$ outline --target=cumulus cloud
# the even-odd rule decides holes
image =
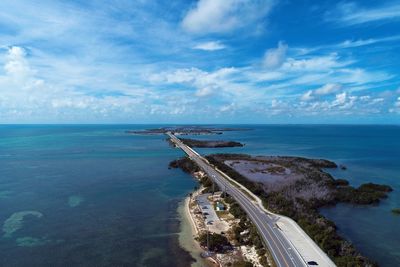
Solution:
[[[13,46],[8,49],[7,54],[7,61],[4,67],[6,74],[14,78],[19,80],[28,78],[29,77],[34,74],[34,73],[30,67],[25,57],[26,57],[26,52],[24,48],[22,47],[17,46]]]
[[[197,4],[187,12],[182,22],[182,25],[185,30],[189,32],[198,34],[215,33],[227,33],[244,27],[247,25],[254,25],[267,15],[273,4],[273,0],[198,0]]]
[[[339,94],[338,95],[337,93],[335,101],[333,103],[334,106],[342,105],[346,103],[347,97],[347,93],[345,92]]]
[[[219,41],[211,41],[209,42],[201,43],[194,46],[194,49],[209,51],[213,51],[225,49],[227,47]]]
[[[279,42],[277,48],[270,49],[266,51],[264,55],[263,62],[263,66],[267,68],[272,69],[278,68],[282,65],[286,58],[286,54],[288,47],[287,45],[282,42]]]
[[[19,123],[26,122],[58,122],[62,121],[75,122],[81,121],[85,118],[94,121],[110,118],[114,121],[120,118],[126,118],[133,113],[137,116],[145,116],[150,108],[148,103],[163,96],[161,93],[155,94],[150,87],[145,90],[133,88],[126,89],[125,94],[115,94],[114,96],[105,94],[97,96],[80,92],[69,86],[61,83],[55,83],[37,77],[42,75],[31,63],[27,52],[25,48],[17,46],[13,46],[8,48],[4,57],[5,61],[3,66],[4,70],[3,75],[0,74],[0,121],[5,122]],[[173,103],[164,103],[162,110],[167,113],[175,112],[176,105],[183,102],[176,101]],[[169,98],[168,94],[165,99]]]

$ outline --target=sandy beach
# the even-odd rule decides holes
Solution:
[[[181,220],[181,231],[179,235],[179,240],[180,246],[184,249],[188,251],[195,260],[195,262],[190,266],[194,267],[198,267],[211,266],[209,262],[203,259],[200,255],[202,251],[203,251],[199,245],[194,239],[197,233],[197,230],[189,211],[189,197],[186,197],[184,201],[179,205],[178,210]]]

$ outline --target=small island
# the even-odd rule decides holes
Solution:
[[[393,210],[392,208],[392,213],[396,215],[400,215],[400,208],[394,208]]]
[[[242,147],[245,145],[241,143],[234,141],[214,140],[200,140],[192,139],[180,138],[181,141],[185,144],[191,147],[202,148],[213,148],[232,147]]]

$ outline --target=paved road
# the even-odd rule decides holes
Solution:
[[[276,263],[277,267],[308,266],[301,256],[296,251],[290,242],[281,232],[277,227],[275,223],[277,219],[274,215],[268,214],[259,208],[248,196],[235,186],[229,182],[202,157],[192,149],[184,144],[174,135],[170,133],[167,133],[174,143],[180,148],[208,174],[220,188],[220,189],[225,191],[233,197],[244,210],[247,214],[249,218],[257,228],[261,237],[271,253]]]

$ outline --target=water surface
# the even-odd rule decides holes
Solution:
[[[206,149],[197,149],[205,154],[218,152],[247,153],[253,155],[280,155],[299,156],[328,159],[348,167],[345,171],[339,169],[331,172],[335,178],[346,178],[352,185],[357,186],[363,183],[371,182],[391,185],[394,189],[387,200],[382,201],[380,205],[374,206],[363,206],[339,205],[333,208],[325,208],[321,210],[322,214],[335,222],[339,228],[339,232],[350,241],[365,255],[376,261],[382,266],[386,267],[400,266],[400,217],[392,214],[391,209],[400,206],[400,126],[394,126],[308,125],[290,125],[248,126],[242,128],[250,127],[252,131],[227,132],[223,135],[217,136],[202,136],[203,139],[222,139],[238,141],[247,144],[242,148]]]
[[[128,129],[141,129],[161,126],[144,126],[136,125],[114,126],[94,125],[90,126],[0,126],[0,266],[188,266],[191,261],[190,255],[179,247],[177,236],[179,231],[178,204],[195,185],[195,181],[188,175],[178,170],[168,170],[168,162],[183,155],[182,151],[169,147],[164,136],[127,135],[123,132]],[[212,136],[192,136],[201,139],[223,139],[239,141],[247,144],[242,148],[197,149],[204,154],[219,152],[246,153],[254,155],[288,155],[330,159],[349,168],[345,171],[339,170],[331,172],[335,177],[348,179],[355,186],[367,182],[389,184],[396,190],[378,206],[355,207],[348,204],[322,210],[323,214],[336,222],[342,235],[351,240],[360,251],[383,266],[400,266],[400,217],[392,214],[391,209],[400,205],[400,126],[306,126],[300,125],[240,126],[231,127],[253,128],[251,131],[234,131]],[[8,220],[5,229],[2,224]]]
[[[195,181],[179,170],[168,170],[168,162],[182,155],[181,151],[172,149],[166,144],[164,136],[135,136],[124,134],[125,130],[141,126],[0,126],[0,227],[10,218],[4,229],[0,233],[0,266],[187,266],[191,261],[190,255],[178,246],[179,219],[177,213],[178,202],[194,187]]]

